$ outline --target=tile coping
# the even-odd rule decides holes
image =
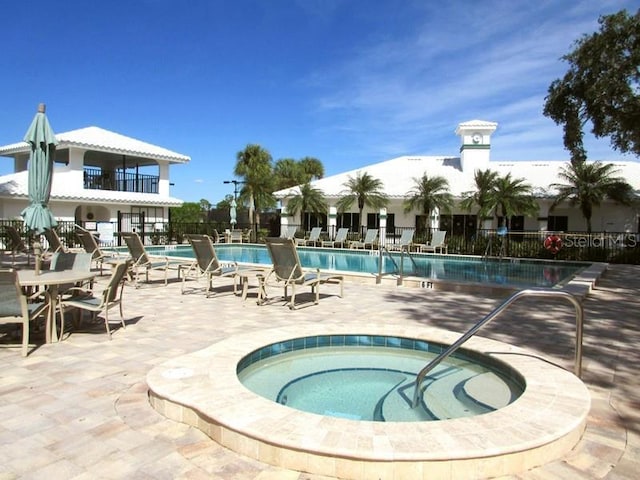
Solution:
[[[312,335],[383,335],[421,339],[451,345],[458,337],[457,333],[430,327],[406,327],[360,323],[323,323],[317,325],[274,328],[229,337],[202,350],[172,359],[154,368],[147,375],[151,403],[156,410],[170,418],[199,428],[224,446],[267,463],[323,475],[344,476],[345,465],[356,462],[361,473],[367,466],[398,462],[425,471],[437,464],[455,471],[456,462],[468,465],[470,461],[486,476],[512,474],[560,458],[573,448],[583,433],[591,403],[589,392],[583,383],[571,373],[524,349],[481,337],[472,337],[463,348],[491,355],[518,371],[525,379],[526,389],[520,398],[504,408],[480,416],[430,422],[367,422],[329,417],[298,411],[265,399],[245,388],[237,378],[236,369],[238,362],[249,353],[268,344]],[[358,474],[346,474],[346,478],[361,478]]]

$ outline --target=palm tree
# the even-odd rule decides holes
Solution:
[[[321,161],[313,157],[305,157],[299,160],[299,164],[306,178],[305,182],[306,181],[323,178],[324,174],[324,167]]]
[[[274,167],[275,186],[276,190],[280,190],[303,184],[313,180],[322,178],[324,174],[324,168],[322,164],[319,160],[312,157],[305,157],[298,161],[290,158],[285,158],[277,160]]]
[[[504,225],[509,229],[509,217],[520,214],[527,215],[535,215],[538,210],[538,205],[533,196],[533,191],[531,186],[525,183],[525,179],[512,179],[510,172],[505,177],[496,177],[492,192],[488,196],[488,202],[489,210],[500,216],[505,223]]]
[[[338,211],[343,212],[349,209],[354,202],[357,202],[361,227],[363,226],[363,212],[365,205],[371,208],[378,209],[386,206],[388,202],[388,198],[383,189],[384,185],[382,181],[366,173],[357,172],[355,177],[349,176],[347,180],[343,185],[345,189],[342,193],[340,198],[336,204]]]
[[[310,226],[304,226],[303,223],[304,214],[307,213],[322,214],[326,214],[327,210],[327,205],[322,190],[315,188],[308,182],[298,187],[298,193],[290,197],[288,197],[287,210],[290,215],[295,216],[299,211],[301,220],[299,225],[308,230]]]
[[[424,224],[422,227],[426,230],[428,221],[431,217],[431,213],[435,210],[450,210],[453,204],[453,197],[449,191],[449,184],[447,179],[441,176],[429,177],[426,172],[420,177],[415,177],[412,179],[414,183],[413,188],[406,193],[408,197],[404,202],[404,212],[408,213],[413,210],[418,210],[425,215]]]
[[[276,190],[280,190],[292,187],[304,183],[305,181],[302,169],[300,168],[300,164],[291,158],[284,158],[276,161],[273,169],[273,173],[275,178],[275,186]]]
[[[608,199],[620,204],[629,205],[633,202],[634,196],[633,187],[626,182],[623,178],[614,176],[617,172],[612,164],[604,164],[600,162],[573,162],[562,168],[558,175],[561,179],[565,180],[567,184],[555,184],[549,185],[558,192],[550,208],[551,211],[562,202],[568,200],[571,206],[578,206],[587,224],[587,233],[591,233],[592,229],[591,220],[593,209],[601,204],[603,200]]]
[[[480,227],[483,219],[491,214],[491,196],[494,189],[495,183],[499,173],[487,169],[485,170],[476,170],[474,174],[475,187],[475,191],[469,191],[462,194],[463,198],[460,203],[461,208],[467,211],[471,212],[474,206],[478,206],[477,219],[477,226]]]
[[[240,193],[240,202],[249,204],[249,216],[254,227],[253,235],[257,235],[257,227],[260,222],[259,213],[261,209],[273,206],[275,205],[275,200],[272,194],[273,188],[272,158],[269,152],[258,145],[254,144],[249,144],[241,151],[237,153],[237,161],[234,170],[235,175],[242,178],[245,183]]]

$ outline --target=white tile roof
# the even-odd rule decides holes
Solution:
[[[172,151],[164,148],[94,126],[88,127],[56,134],[59,143],[56,149],[60,150],[70,147],[77,147],[91,150],[131,155],[158,160],[164,160],[173,163],[186,163],[190,162],[190,157]],[[29,145],[25,142],[20,142],[0,147],[0,156],[10,156],[17,153],[25,153],[29,151]]]
[[[456,197],[461,197],[464,192],[475,191],[474,174],[475,169],[472,164],[462,172],[460,157],[432,156],[403,156],[324,178],[311,182],[314,187],[320,189],[327,198],[337,198],[343,195],[345,189],[344,184],[350,176],[354,178],[357,172],[365,172],[383,182],[385,193],[392,198],[403,198],[414,185],[413,178],[420,178],[425,172],[430,176],[442,176],[448,179],[451,193]],[[567,161],[528,161],[496,162],[490,161],[488,165],[479,167],[483,169],[489,168],[502,176],[510,172],[513,179],[522,178],[533,187],[535,195],[543,197],[554,195],[548,186],[553,183],[566,183],[557,176],[562,167],[567,165]],[[612,162],[617,170],[617,176],[622,176],[636,191],[640,191],[640,162]],[[297,187],[275,192],[278,199],[297,193]]]
[[[108,190],[87,189],[69,190],[68,177],[63,174],[58,174],[54,171],[52,182],[51,201],[77,201],[110,203],[144,205],[165,206],[173,207],[182,205],[182,200],[172,197],[149,193],[127,192]],[[0,177],[0,197],[23,198],[28,200],[28,171],[20,172]]]

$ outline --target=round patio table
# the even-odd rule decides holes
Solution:
[[[55,327],[55,313],[57,305],[58,289],[59,285],[74,284],[91,280],[96,276],[96,272],[84,271],[65,270],[61,271],[47,270],[42,271],[38,274],[33,270],[18,270],[18,279],[21,287],[33,286],[46,287],[49,292],[49,312],[47,318],[45,332],[45,339],[46,343],[50,343],[54,341],[58,341],[57,329]]]

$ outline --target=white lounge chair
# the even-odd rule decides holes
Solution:
[[[448,253],[448,248],[445,243],[446,231],[438,230],[433,233],[431,241],[426,244],[419,245],[419,252],[438,253]]]
[[[337,232],[336,237],[332,240],[326,240],[321,242],[321,247],[335,247],[339,245],[343,248],[347,241],[347,236],[349,231],[348,228],[340,228]]]
[[[308,245],[316,246],[320,241],[320,236],[322,232],[322,227],[313,227],[308,238],[306,239],[296,239],[296,245],[301,245],[310,246]]]
[[[364,241],[354,241],[350,243],[350,248],[359,248],[366,249],[368,245],[372,251],[377,243],[378,229],[368,229],[366,233]]]
[[[403,231],[400,239],[397,244],[392,244],[389,246],[389,250],[398,251],[409,251],[413,244],[413,240],[415,229],[407,229]]]

